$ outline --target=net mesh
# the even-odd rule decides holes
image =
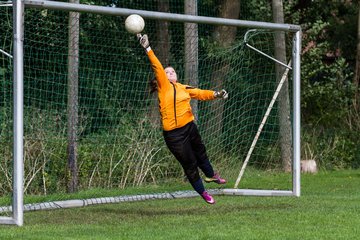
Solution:
[[[13,9],[5,7],[4,8],[0,7],[0,24],[2,27],[0,45],[0,127],[0,142],[1,146],[0,153],[0,194],[2,196],[2,205],[9,205],[11,202],[12,178],[12,145],[11,147],[12,139],[12,64],[12,14],[8,13]]]
[[[178,181],[183,178],[183,172],[178,163],[168,150],[162,138],[156,95],[150,93],[149,81],[154,77],[147,58],[135,37],[125,31],[124,24],[125,18],[84,13],[80,15],[79,40],[77,105],[68,105],[70,88],[68,80],[69,36],[76,25],[69,24],[69,13],[49,10],[26,9],[24,49],[24,161],[25,165],[24,186],[26,195],[47,195],[55,193],[67,193],[70,176],[68,162],[68,150],[69,128],[75,125],[78,179],[78,189],[83,190],[95,188],[117,189],[148,184],[162,184],[171,180]],[[145,19],[146,25],[144,32],[148,34],[152,48],[164,65],[171,64],[176,70],[181,83],[196,84],[198,88],[218,90],[226,89],[230,95],[227,101],[193,102],[196,121],[214,167],[233,183],[235,180],[277,85],[274,62],[246,47],[244,43],[244,35],[248,29],[236,29],[236,37],[226,44],[219,42],[210,32],[216,31],[214,26],[198,24],[198,37],[184,37],[193,35],[192,27],[184,28],[184,23],[166,22]],[[261,189],[262,174],[272,172],[279,174],[282,164],[279,142],[279,110],[277,102],[272,110],[251,158],[242,187]],[[12,61],[10,57],[0,53],[0,75],[1,93],[0,112],[1,133],[0,195],[11,195],[12,147]],[[0,49],[11,53],[12,43],[12,9],[0,8],[0,17],[4,30],[1,34]],[[249,39],[252,45],[264,52],[274,55],[274,32],[255,32]],[[287,179],[274,177],[271,189],[291,189],[291,173]],[[184,42],[193,38],[198,42],[197,53],[185,52]],[[69,125],[68,118],[73,107],[77,115],[76,124]],[[196,67],[196,71],[189,74],[186,64]],[[158,29],[159,24],[167,24],[168,28]],[[161,37],[166,31],[168,42]],[[197,76],[195,81],[188,76]],[[199,58],[191,58],[195,53]]]

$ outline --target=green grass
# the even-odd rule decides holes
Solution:
[[[25,222],[23,227],[9,226],[0,226],[0,239],[130,239],[260,239],[360,239],[360,170],[350,170],[349,171],[325,172],[314,175],[302,175],[302,197],[272,197],[216,196],[217,204],[211,206],[206,204],[199,198],[195,198],[171,200],[159,200],[116,204],[100,205],[89,207],[48,211],[26,212],[24,217]]]

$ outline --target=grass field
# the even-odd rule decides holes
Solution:
[[[301,197],[254,197],[216,196],[217,203],[213,206],[207,205],[199,198],[194,198],[171,200],[161,200],[102,205],[89,207],[48,211],[26,212],[24,217],[25,222],[23,227],[9,226],[0,226],[0,239],[32,239],[36,240],[47,239],[175,239],[328,239],[360,239],[360,170],[348,170],[333,172],[322,172],[315,175],[302,175],[302,187]]]

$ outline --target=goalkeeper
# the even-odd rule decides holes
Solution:
[[[205,147],[199,134],[197,127],[194,122],[194,117],[189,100],[194,99],[201,100],[226,99],[228,95],[225,90],[217,91],[204,90],[181,84],[177,82],[177,75],[175,71],[172,67],[168,67],[164,68],[149,45],[148,35],[137,34],[141,45],[144,48],[149,58],[156,80],[156,89],[158,93],[159,107],[162,123],[163,131],[163,135],[167,146],[172,153],[180,163],[184,171],[186,176],[194,189],[208,204],[214,204],[215,200],[205,189],[201,178],[200,177],[198,168],[200,168],[207,178],[203,179],[207,182],[214,182],[220,184],[225,184],[226,180],[221,178],[219,174],[214,172],[213,168],[208,158]]]

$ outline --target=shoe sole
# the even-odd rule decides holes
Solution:
[[[221,184],[225,184],[226,182],[226,181],[222,183],[217,180],[218,179],[212,179],[206,178],[203,180],[207,183],[216,182],[214,183]]]

